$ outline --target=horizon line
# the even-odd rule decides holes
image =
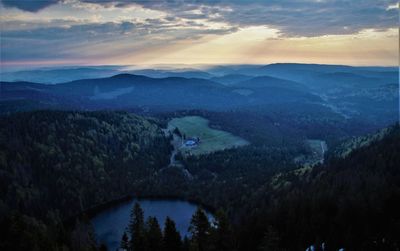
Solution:
[[[225,66],[262,66],[282,64],[314,65],[340,66],[361,67],[376,67],[389,68],[400,67],[400,66],[395,64],[391,65],[374,65],[352,64],[339,64],[327,63],[295,62],[280,62],[258,63],[229,63],[217,64],[207,63],[201,64],[192,63],[184,64],[186,63],[172,64],[164,63],[158,64],[145,64],[141,65],[135,64],[98,64],[82,63],[78,64],[68,63],[64,64],[60,63],[60,64],[33,63],[22,63],[16,62],[11,64],[0,61],[0,71],[4,68],[29,68],[34,69],[57,68],[90,67],[130,67],[140,69],[145,69],[161,67],[166,67],[176,69],[186,66],[206,67]]]

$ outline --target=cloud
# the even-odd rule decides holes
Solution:
[[[14,7],[24,11],[32,12],[36,12],[41,10],[47,7],[58,3],[67,2],[77,2],[95,4],[101,5],[107,7],[113,7],[122,8],[133,5],[133,1],[129,0],[0,0],[0,1],[4,6],[9,8]]]
[[[210,21],[223,22],[244,27],[258,25],[266,25],[280,30],[286,36],[304,36],[308,37],[335,34],[348,34],[355,33],[364,29],[386,29],[398,26],[398,8],[392,8],[398,3],[394,0],[369,0],[357,1],[333,0],[327,1],[305,0],[272,0],[268,1],[222,0],[207,0],[191,2],[187,5],[179,4],[181,1],[160,0],[158,1],[142,1],[140,0],[135,2],[143,7],[158,10],[162,10],[173,13],[177,16],[192,19],[202,19],[206,18]],[[196,11],[197,15],[186,15],[188,11],[192,12]]]
[[[1,0],[1,3],[6,7],[13,7],[26,11],[32,12],[36,12],[51,5],[55,4],[60,1],[58,0],[10,0]]]
[[[177,18],[170,21],[170,18],[149,18],[142,20],[136,20],[117,22],[93,23],[85,23],[81,20],[61,19],[33,23],[28,21],[17,21],[15,20],[2,22],[3,26],[12,28],[2,30],[1,43],[1,56],[4,61],[16,61],[21,59],[32,60],[45,60],[57,58],[68,59],[85,57],[96,58],[104,58],[130,54],[156,46],[167,46],[170,44],[175,44],[179,41],[191,40],[192,41],[197,40],[206,35],[220,35],[234,32],[238,29],[235,27],[219,27],[211,28],[194,22],[190,20],[186,21]]]
[[[369,29],[376,31],[377,36],[381,36],[382,31],[398,26],[398,5],[397,1],[373,0],[354,1],[348,0],[257,0],[250,1],[236,0],[84,0],[0,0],[0,9],[5,12],[0,18],[2,28],[1,41],[1,61],[69,59],[86,61],[86,59],[107,61],[110,57],[129,58],[139,58],[138,54],[145,55],[141,59],[145,60],[150,54],[157,60],[161,52],[168,59],[183,52],[187,53],[187,48],[199,48],[191,55],[193,61],[197,55],[202,58],[213,57],[222,60],[230,55],[235,58],[236,52],[250,48],[269,48],[272,39],[291,40],[297,38],[296,42],[333,35],[341,35],[352,34],[347,39]],[[225,54],[220,53],[231,43],[232,50]],[[317,44],[306,45],[314,49]],[[392,41],[398,41],[397,34]],[[212,44],[214,51],[208,50]],[[208,46],[199,46],[204,42]],[[185,53],[184,60],[189,60]],[[250,53],[252,58],[257,56]],[[49,8],[53,4],[59,4]]]
[[[74,2],[88,3],[112,8],[126,8],[136,4],[146,8],[166,12],[169,16],[174,17],[195,20],[206,20],[214,22],[223,22],[233,26],[239,26],[244,27],[258,25],[266,25],[280,30],[284,36],[304,36],[308,37],[335,34],[348,34],[355,33],[364,29],[386,29],[396,27],[398,23],[398,4],[396,0],[365,0],[361,1],[343,0],[332,0],[328,1],[322,0],[252,0],[195,0],[189,1],[177,0],[68,0]],[[5,7],[15,7],[27,11],[36,11],[63,0],[1,0]]]

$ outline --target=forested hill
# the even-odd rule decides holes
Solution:
[[[123,181],[137,179],[167,164],[170,149],[168,141],[159,127],[156,123],[128,113],[102,112],[70,112],[43,111],[17,114],[0,118],[0,132],[1,194],[5,203],[22,211],[28,210],[32,213],[41,213],[41,202],[45,202],[46,206],[52,205],[58,208],[67,205],[71,213],[103,201],[117,195],[112,193],[126,190],[126,184],[122,182],[116,183],[117,175],[125,175]]]
[[[393,133],[393,131],[397,127],[387,127],[382,129],[377,132],[358,137],[353,137],[343,142],[336,147],[332,150],[327,158],[343,158],[347,156],[355,150],[373,144],[378,141],[385,137],[388,134]]]
[[[308,175],[300,176],[291,172],[284,174],[281,178],[285,181],[285,185],[278,189],[268,186],[253,196],[247,206],[252,213],[252,208],[258,208],[251,217],[247,218],[241,227],[243,231],[241,235],[244,241],[243,246],[251,247],[253,243],[262,243],[286,250],[304,250],[308,246],[313,244],[319,247],[324,243],[331,250],[336,250],[343,246],[347,250],[398,250],[400,243],[399,235],[400,229],[399,205],[400,197],[400,129],[398,125],[387,129],[386,135],[372,144],[355,149],[344,158],[333,158],[323,165],[314,168]],[[263,242],[255,233],[265,233]]]
[[[39,238],[33,237],[46,229],[40,220],[54,224],[68,216],[74,215],[94,205],[132,193],[135,186],[139,186],[143,179],[168,164],[170,149],[169,139],[165,137],[160,127],[156,122],[123,112],[81,112],[42,111],[16,114],[0,118],[0,221],[2,226],[9,224],[11,228],[15,222],[23,221],[18,226],[25,229],[14,229],[22,239],[19,243],[33,245],[43,243]],[[15,212],[25,215],[21,219],[9,218]],[[2,227],[2,230],[12,235],[12,230]],[[15,236],[8,236],[7,240],[13,240]],[[13,246],[12,250],[18,250],[18,246]],[[27,231],[27,236],[23,236],[24,231]],[[51,238],[47,233],[43,235]],[[29,216],[33,218],[23,218]]]

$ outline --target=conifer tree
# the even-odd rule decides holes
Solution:
[[[146,223],[146,241],[148,244],[148,251],[160,251],[162,248],[162,244],[163,238],[161,230],[158,221],[156,217],[149,217]]]
[[[121,241],[120,247],[122,248],[120,249],[127,250],[129,249],[129,238],[126,232],[124,231]]]
[[[194,215],[192,217],[191,222],[189,228],[189,230],[192,235],[192,244],[194,244],[199,251],[207,251],[210,245],[210,233],[211,227],[206,214],[201,208],[198,208]]]
[[[179,233],[176,228],[175,222],[168,217],[167,217],[165,222],[164,233],[163,242],[163,246],[165,251],[177,251],[181,250],[182,242],[181,237]]]
[[[131,212],[131,216],[129,226],[129,231],[131,235],[130,243],[129,248],[130,246],[130,250],[137,251],[141,251],[146,250],[144,222],[144,214],[142,208],[141,208],[139,203],[136,202]]]
[[[214,227],[215,227],[213,233],[213,245],[216,250],[221,251],[229,251],[233,249],[233,245],[232,230],[229,220],[225,212],[221,210],[220,210],[215,214]]]

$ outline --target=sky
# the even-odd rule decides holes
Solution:
[[[397,0],[211,0],[51,0],[0,0],[0,62],[2,67],[13,66],[100,65],[137,65],[141,66],[191,64],[265,64],[281,62],[393,66],[399,64],[399,4]]]

